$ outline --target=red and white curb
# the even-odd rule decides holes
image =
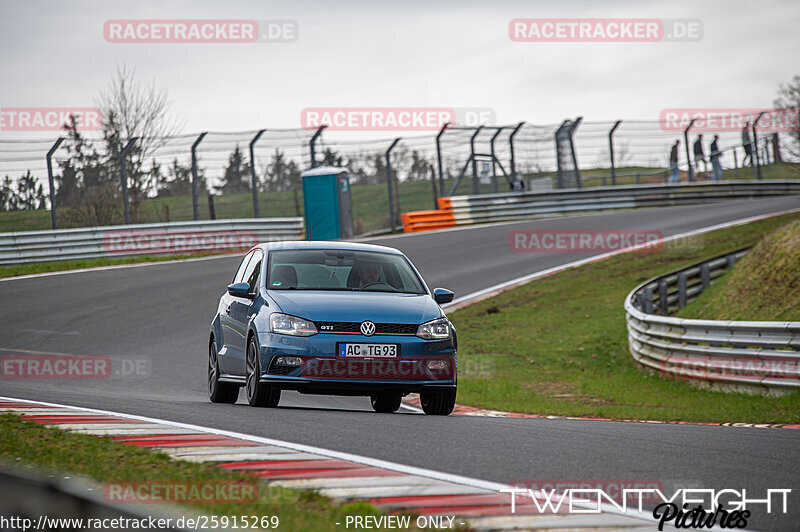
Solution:
[[[601,505],[602,513],[568,513],[565,505],[556,513],[541,513],[529,496],[517,496],[514,514],[511,509],[508,485],[439,472],[326,449],[198,426],[108,411],[4,397],[0,397],[0,412],[18,413],[24,420],[74,432],[110,438],[124,444],[144,447],[168,454],[174,459],[212,464],[221,468],[245,472],[272,486],[314,490],[337,501],[366,501],[391,513],[410,513],[429,516],[438,515],[454,517],[454,525],[468,526],[477,530],[539,530],[543,529],[650,530],[655,529],[655,521],[649,513],[630,510],[622,512],[612,506]],[[590,509],[596,506],[574,502],[575,508]],[[544,505],[544,496],[536,501]]]
[[[569,420],[650,424],[686,425],[695,426],[721,426],[741,428],[767,428],[800,429],[800,424],[774,423],[721,422],[677,421],[647,420],[641,420],[622,418],[608,418],[586,417],[506,412],[456,404],[452,415],[458,415],[478,417],[490,417],[555,420]],[[403,406],[409,409],[421,411],[419,395],[412,394],[403,399]]]

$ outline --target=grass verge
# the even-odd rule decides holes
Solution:
[[[755,246],[729,271],[697,298],[678,313],[679,317],[723,320],[800,321],[800,228],[800,220],[781,227],[766,236]]]
[[[187,483],[246,482],[252,482],[254,477],[208,465],[173,460],[164,454],[98,437],[73,433],[23,421],[15,414],[2,414],[0,418],[0,460],[17,468],[21,467],[39,473],[80,475],[102,483],[144,482]],[[280,523],[278,529],[304,531],[308,530],[331,531],[339,529],[334,523],[344,523],[346,515],[382,515],[381,511],[366,503],[338,504],[312,491],[288,489],[261,485],[257,501],[240,503],[232,502],[186,505],[194,511],[221,516],[278,516]]]
[[[102,258],[58,261],[17,265],[4,267],[0,267],[0,278],[12,277],[60,271],[118,265],[159,262],[208,256],[213,255],[206,253],[194,254],[172,255],[158,255],[138,256],[122,258]]]
[[[780,397],[765,397],[700,390],[683,381],[667,380],[638,367],[629,355],[623,301],[627,294],[638,284],[652,277],[709,257],[753,244],[775,228],[800,218],[800,214],[789,214],[697,236],[689,245],[668,245],[658,252],[622,254],[546,277],[450,313],[450,317],[459,332],[459,403],[485,408],[530,413],[588,417],[721,422],[796,423],[800,421],[800,392]]]

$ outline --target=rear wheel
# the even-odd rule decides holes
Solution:
[[[455,405],[456,389],[449,389],[449,390],[426,392],[422,392],[420,395],[422,410],[428,415],[449,415],[453,410]]]
[[[239,393],[239,385],[219,381],[219,366],[217,352],[216,342],[212,340],[209,347],[208,368],[208,389],[211,402],[232,404],[236,403]]]
[[[372,395],[371,400],[372,408],[379,413],[392,413],[397,411],[401,404],[402,398],[402,394],[392,393],[382,393],[380,394]]]
[[[259,407],[277,407],[280,400],[281,390],[260,382],[260,359],[255,341],[253,338],[248,344],[246,360],[246,389],[248,402],[250,406]]]

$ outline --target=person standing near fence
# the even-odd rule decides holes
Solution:
[[[678,151],[680,140],[676,139],[671,149],[669,162],[670,174],[669,180],[669,184],[677,183],[679,180],[678,155]]]
[[[710,146],[710,156],[712,168],[712,181],[716,182],[720,180],[722,175],[722,168],[720,162],[721,153],[719,149],[718,143],[719,135],[715,135],[713,140]]]
[[[699,134],[694,144],[693,149],[694,153],[695,171],[699,178],[700,176],[700,163],[703,162],[703,173],[705,178],[707,175],[707,162],[705,158],[704,153],[702,142],[702,134]]]
[[[752,166],[752,146],[750,137],[749,132],[750,123],[746,122],[745,126],[742,131],[742,143],[745,154],[742,160],[742,166],[743,168],[746,164]]]

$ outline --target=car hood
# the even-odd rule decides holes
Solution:
[[[428,294],[401,294],[374,292],[293,291],[280,291],[270,290],[269,294],[279,307],[281,312],[318,322],[326,321],[337,322],[360,322],[368,320],[378,323],[393,323],[420,324],[441,317],[443,314],[438,304]]]

